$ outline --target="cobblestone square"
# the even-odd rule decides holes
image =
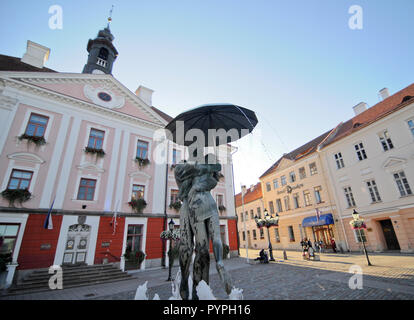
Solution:
[[[414,300],[414,256],[398,254],[369,254],[373,266],[367,266],[365,256],[361,254],[336,254],[324,253],[320,255],[322,261],[307,261],[303,260],[300,252],[287,251],[288,260],[283,260],[283,251],[274,251],[275,262],[267,264],[249,264],[245,257],[245,252],[241,250],[241,256],[224,261],[233,279],[235,287],[243,289],[244,300],[392,300]],[[55,291],[33,293],[18,295],[2,296],[1,299],[14,300],[47,300],[51,299],[76,300],[134,300],[136,288],[147,281],[149,299],[153,299],[154,295],[158,294],[162,300],[168,300],[172,296],[171,283],[166,281],[168,274],[168,269],[154,269],[135,273],[132,280],[84,287],[71,288]],[[210,267],[210,282],[213,292],[217,299],[228,299],[215,268],[214,260]],[[349,280],[354,274],[349,272],[351,266],[360,266],[363,272],[363,289],[350,289]],[[254,250],[249,250],[249,258],[255,258],[258,252]],[[173,275],[177,274],[178,268],[176,265],[173,269]]]

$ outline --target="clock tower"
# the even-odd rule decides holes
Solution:
[[[114,37],[111,33],[109,26],[112,19],[109,16],[107,27],[100,31],[95,39],[91,39],[88,41],[87,50],[89,53],[87,62],[84,67],[82,73],[99,74],[111,74],[112,68],[114,62],[117,57],[118,53],[116,49],[113,44]],[[112,9],[111,12],[112,15]]]

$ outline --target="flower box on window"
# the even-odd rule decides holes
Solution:
[[[136,157],[135,162],[137,162],[140,167],[144,167],[148,165],[150,163],[149,159],[145,158]]]
[[[180,201],[176,201],[176,202],[171,203],[169,206],[170,209],[174,209],[177,213],[180,210],[181,206],[182,205]]]
[[[95,154],[99,157],[103,157],[105,155],[105,151],[104,153],[103,149],[97,149],[89,147],[85,147],[84,151],[87,153],[90,153]]]
[[[129,202],[128,203],[135,212],[141,214],[146,207],[147,205],[146,201],[142,198],[137,198],[139,199],[133,199]]]
[[[29,142],[33,143],[37,146],[40,146],[46,144],[46,141],[44,137],[42,136],[35,136],[29,135],[25,133],[21,135],[17,138],[21,141],[22,140],[26,140]]]
[[[31,193],[26,189],[6,189],[1,193],[2,197],[8,200],[9,202],[9,206],[15,207],[14,206],[15,201],[19,201],[20,205],[24,202],[29,200],[31,197]]]

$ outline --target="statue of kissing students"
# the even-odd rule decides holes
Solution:
[[[180,293],[183,300],[188,300],[189,296],[188,279],[194,245],[193,238],[195,238],[195,256],[193,268],[193,295],[192,299],[198,300],[196,289],[198,284],[202,279],[209,285],[209,269],[210,263],[209,244],[209,240],[212,239],[213,245],[213,252],[215,257],[217,270],[226,290],[227,294],[230,294],[232,288],[231,279],[223,263],[223,248],[220,234],[219,217],[217,206],[210,192],[216,186],[219,179],[218,174],[221,170],[221,166],[211,153],[205,157],[205,164],[184,162],[177,165],[175,169],[175,178],[180,191],[178,196],[183,203],[180,212],[180,227],[181,233],[179,251],[179,258],[182,278],[180,288]]]

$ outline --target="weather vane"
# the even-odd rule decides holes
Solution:
[[[112,14],[114,6],[113,4],[112,7],[110,11],[110,14],[108,18],[108,27],[109,29],[109,25],[112,20]]]

